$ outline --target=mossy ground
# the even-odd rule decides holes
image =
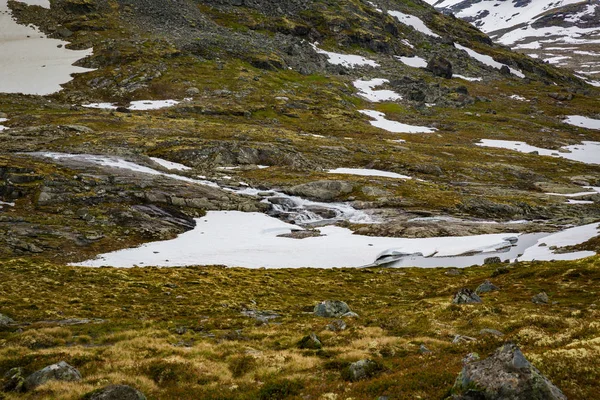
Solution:
[[[4,261],[1,266],[0,310],[21,324],[0,331],[0,373],[18,365],[30,372],[63,359],[80,369],[85,379],[80,383],[50,383],[26,395],[6,393],[6,398],[49,398],[76,399],[85,393],[108,383],[128,383],[142,390],[150,399],[282,399],[318,399],[331,392],[339,399],[373,399],[387,394],[392,399],[440,399],[447,394],[461,368],[461,358],[473,351],[485,357],[506,340],[517,342],[528,359],[572,399],[593,398],[600,388],[600,358],[597,287],[600,280],[600,257],[571,262],[520,263],[509,266],[506,274],[493,273],[499,265],[467,268],[458,276],[446,276],[446,269],[336,269],[254,270],[218,267],[103,269],[79,268],[25,260]],[[313,305],[324,299],[345,300],[361,318],[347,320],[348,329],[337,333],[325,330],[328,320],[311,315]],[[488,278],[502,290],[482,295],[483,305],[451,305],[451,297],[460,287],[474,288]],[[344,380],[342,372],[350,362],[369,357],[382,365],[384,370],[371,379],[353,383]],[[274,311],[281,316],[265,325],[241,314],[243,308]],[[324,344],[322,350],[300,350],[297,346],[300,338],[315,331]],[[64,327],[59,321],[69,318],[101,318],[103,322]],[[534,305],[530,298],[544,289],[550,296],[551,305]],[[465,344],[450,344],[455,334],[473,336],[479,340]],[[506,334],[501,338],[479,335],[481,328],[498,329]],[[419,354],[419,346],[423,343],[433,352],[429,355]]]

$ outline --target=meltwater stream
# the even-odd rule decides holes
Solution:
[[[534,260],[575,259],[590,256],[596,253],[583,251],[563,254],[554,253],[553,248],[582,243],[598,235],[598,223],[572,228],[552,234],[542,233],[526,234],[510,233],[455,237],[407,238],[356,236],[351,230],[332,225],[336,221],[348,221],[360,223],[374,223],[373,219],[367,214],[345,203],[327,203],[315,202],[276,191],[250,188],[224,188],[213,182],[164,172],[128,161],[118,157],[79,154],[49,153],[36,153],[31,155],[50,158],[62,162],[84,165],[96,165],[175,179],[193,184],[206,185],[242,195],[258,196],[273,207],[272,214],[279,218],[259,213],[248,213],[233,211],[209,211],[205,217],[196,219],[196,227],[171,240],[148,243],[138,247],[105,254],[74,265],[95,267],[107,265],[116,267],[151,266],[221,265],[254,268],[288,268],[311,267],[317,268],[378,266],[401,267],[464,267],[481,264],[489,257],[499,257],[502,261],[518,259],[526,261]],[[298,239],[283,236],[295,231],[303,230],[308,226],[317,226],[317,236]]]

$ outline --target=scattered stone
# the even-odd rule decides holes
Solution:
[[[199,89],[196,87],[191,87],[185,90],[187,91],[185,92],[187,96],[191,96],[192,97],[197,95],[200,94],[200,89]]]
[[[481,330],[480,330],[479,334],[483,336],[484,335],[490,335],[500,337],[504,336],[504,334],[503,333],[499,331],[494,329],[485,328]]]
[[[500,289],[488,280],[486,280],[480,285],[479,285],[475,291],[476,294],[492,292],[493,291],[497,291]]]
[[[86,399],[91,400],[146,400],[146,396],[142,393],[136,389],[130,386],[124,385],[109,385],[109,386],[96,390],[92,392],[85,396]]]
[[[495,277],[501,275],[509,273],[509,269],[508,268],[503,266],[504,267],[499,267],[495,269],[491,276],[491,277]]]
[[[548,295],[544,292],[542,290],[542,292],[534,296],[533,295],[532,302],[535,304],[548,304],[549,300],[549,299]]]
[[[267,310],[242,309],[241,314],[243,315],[252,318],[261,323],[266,324],[271,320],[275,319],[281,316],[273,311]]]
[[[15,321],[7,316],[3,314],[0,314],[0,327],[4,327],[14,323]]]
[[[482,303],[481,298],[474,292],[470,289],[466,288],[462,288],[454,297],[452,303],[455,304],[469,304]]]
[[[466,362],[454,385],[453,392],[460,393],[451,397],[455,400],[471,400],[475,399],[496,400],[538,399],[551,400],[566,400],[566,396],[534,367],[528,361],[516,345],[509,343],[501,347],[490,357],[481,361],[475,360]]]
[[[314,314],[317,316],[331,318],[338,318],[346,315],[346,314],[351,312],[350,308],[345,302],[336,300],[326,300],[315,306],[314,310]]]
[[[29,391],[51,380],[68,381],[80,381],[82,377],[79,371],[64,361],[46,367],[34,373],[27,377],[24,383],[24,390]]]
[[[322,343],[315,333],[310,333],[310,334],[304,337],[300,340],[298,344],[298,348],[303,349],[312,349],[317,350],[322,348],[323,347]]]
[[[454,344],[466,343],[469,342],[476,341],[477,339],[472,337],[460,335],[455,335],[455,336],[452,342]]]
[[[424,344],[421,344],[419,350],[420,353],[423,354],[430,354],[433,352],[427,348]]]
[[[497,264],[501,263],[502,261],[500,257],[496,256],[492,257],[489,257],[484,259],[484,265]]]
[[[326,327],[326,329],[335,332],[346,330],[347,326],[346,322],[340,319],[339,319],[331,321]]]
[[[453,75],[453,67],[450,61],[444,58],[439,56],[434,56],[436,57],[431,58],[428,63],[426,69],[431,72],[436,76],[442,77],[447,79],[451,79]]]
[[[462,360],[463,365],[465,365],[472,362],[481,360],[479,354],[475,352],[470,352],[472,353],[468,353]]]
[[[22,368],[11,368],[3,377],[0,387],[1,387],[2,391],[8,392],[11,391],[18,392],[22,392],[25,381],[24,372]]]
[[[350,381],[357,381],[366,379],[370,378],[374,376],[382,370],[381,365],[374,361],[369,359],[364,359],[353,363],[347,368],[342,372],[343,378]]]
[[[451,268],[445,272],[445,275],[450,276],[458,276],[462,274],[462,271],[458,269],[454,268]]]

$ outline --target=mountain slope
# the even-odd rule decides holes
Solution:
[[[600,63],[597,58],[600,53],[600,3],[593,1],[584,1],[572,0],[551,2],[533,1],[522,1],[518,2],[495,0],[480,1],[476,2],[455,0],[431,0],[427,2],[446,14],[451,13],[462,19],[471,23],[490,35],[496,42],[509,46],[518,51],[526,53],[533,57],[542,59],[552,64],[571,69],[579,73],[594,76],[600,74]]]

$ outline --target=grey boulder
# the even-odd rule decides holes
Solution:
[[[457,379],[452,391],[454,400],[473,400],[477,399],[486,400],[566,400],[566,396],[556,386],[540,373],[525,357],[516,344],[508,343],[500,348],[491,356],[484,360],[473,359],[465,362],[464,366]]]
[[[459,290],[455,295],[452,302],[454,304],[469,304],[482,303],[481,298],[474,292],[471,289],[465,288]]]
[[[349,306],[345,302],[337,300],[326,300],[315,306],[314,310],[314,314],[317,316],[331,318],[338,318],[344,315],[352,312]]]
[[[0,314],[0,327],[4,327],[14,323],[14,320],[13,320],[7,316],[2,314]]]
[[[366,379],[370,378],[374,376],[382,370],[382,367],[376,362],[372,360],[368,359],[364,359],[353,363],[347,368],[343,372],[343,376],[346,380],[353,381],[357,381]]]
[[[500,289],[488,280],[486,280],[480,285],[479,285],[475,291],[476,294],[483,293],[485,293],[499,290]]]
[[[99,389],[89,394],[85,399],[92,400],[146,400],[146,396],[142,393],[134,388],[126,385],[109,385],[109,386]]]
[[[535,304],[548,304],[549,300],[549,299],[548,295],[544,292],[540,292],[540,293],[534,296],[533,295],[532,302]]]
[[[51,380],[68,381],[80,381],[82,377],[79,371],[64,361],[46,367],[34,373],[27,377],[24,383],[24,389],[27,391],[32,390],[41,385]]]

